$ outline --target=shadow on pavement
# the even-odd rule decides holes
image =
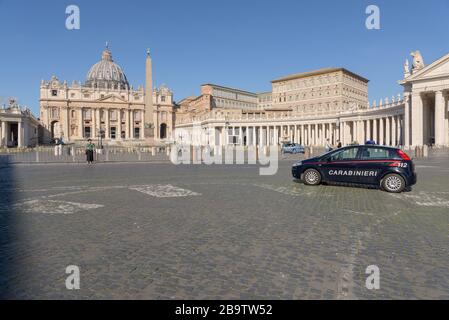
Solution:
[[[13,297],[12,289],[8,284],[10,279],[18,272],[19,266],[14,263],[17,246],[14,245],[14,235],[16,232],[19,222],[18,216],[13,208],[16,199],[15,198],[14,189],[15,189],[13,177],[15,168],[10,165],[10,158],[6,155],[0,155],[0,299],[12,299]]]

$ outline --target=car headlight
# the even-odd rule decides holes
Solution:
[[[300,162],[297,162],[292,166],[296,167],[297,166],[301,166],[302,165],[302,161],[298,161]]]

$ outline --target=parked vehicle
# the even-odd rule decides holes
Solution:
[[[296,154],[301,153],[305,153],[305,148],[302,146],[296,143],[286,143],[282,145],[282,149],[281,149],[283,154],[287,153]]]
[[[388,147],[371,145],[365,145],[363,146],[348,146],[311,159],[300,161],[294,164],[292,168],[292,173],[293,177],[302,181],[307,185],[318,185],[324,182],[369,185],[378,186],[388,192],[399,193],[417,183],[417,177],[414,164],[407,154],[400,149]]]

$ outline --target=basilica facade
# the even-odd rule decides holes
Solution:
[[[44,141],[48,142],[54,139],[61,139],[66,143],[83,143],[88,139],[101,139],[103,144],[129,145],[157,144],[164,140],[170,135],[174,122],[174,104],[172,91],[164,85],[158,88],[153,88],[152,81],[152,62],[149,50],[147,54],[146,63],[145,87],[141,86],[135,89],[130,85],[122,68],[114,62],[111,51],[107,46],[103,52],[100,61],[91,67],[84,82],[75,81],[70,85],[54,76],[48,81],[42,81],[40,88],[40,117],[42,124],[46,130]]]

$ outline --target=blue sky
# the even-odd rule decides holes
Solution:
[[[204,83],[215,83],[257,92],[270,90],[270,80],[284,75],[326,67],[345,67],[369,79],[370,101],[403,92],[397,82],[403,75],[403,63],[411,51],[420,49],[427,64],[449,52],[449,0],[412,1],[318,0],[313,1],[287,0],[266,1],[234,0],[219,1],[209,0],[120,1],[48,0],[44,1],[0,0],[0,97],[17,97],[21,103],[30,106],[37,115],[40,80],[56,75],[62,80],[84,80],[90,67],[99,60],[106,41],[109,41],[114,60],[121,65],[132,85],[144,84],[145,49],[150,46],[152,53],[155,85],[165,83],[174,90],[175,100],[199,93],[199,86]],[[81,12],[81,30],[70,31],[65,28],[65,8],[72,3],[78,5]],[[371,4],[379,5],[381,12],[381,30],[367,30],[365,8]]]

